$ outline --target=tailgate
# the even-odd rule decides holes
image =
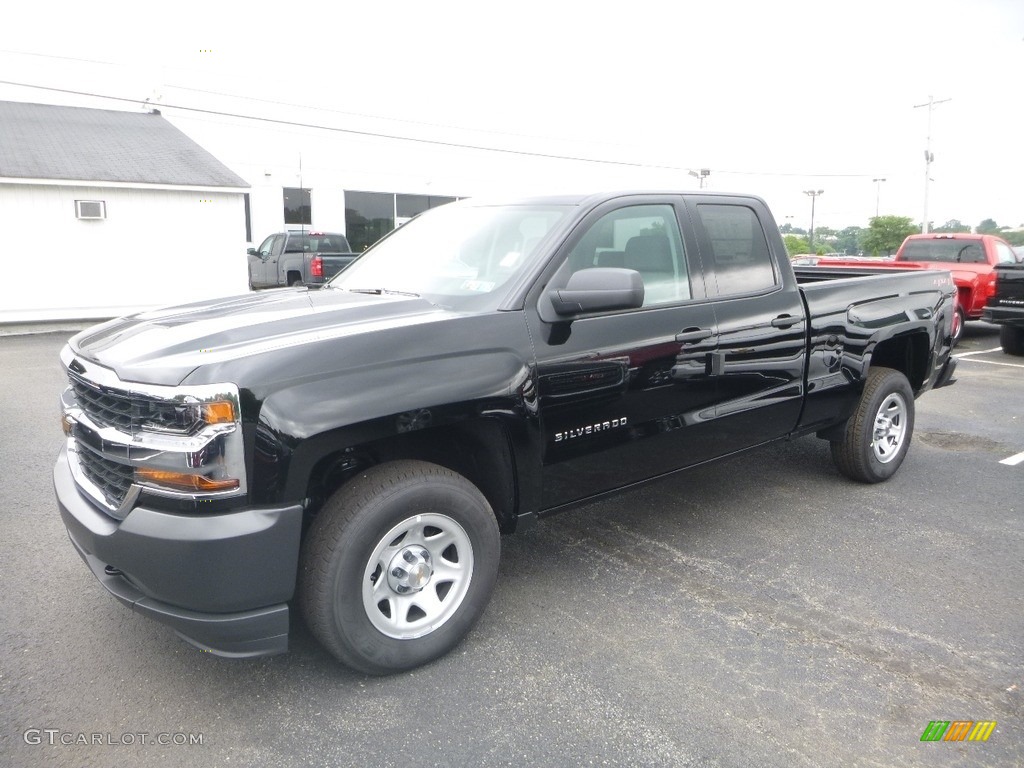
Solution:
[[[1024,264],[1007,264],[996,266],[996,287],[995,300],[990,303],[994,306],[1005,306],[1019,308],[1024,307]]]
[[[355,260],[357,254],[321,254],[322,261],[323,279],[326,281],[333,277]]]

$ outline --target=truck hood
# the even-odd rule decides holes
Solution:
[[[69,341],[71,349],[77,356],[114,370],[122,381],[178,386],[196,367],[221,364],[280,349],[395,327],[437,321],[451,314],[416,296],[351,293],[334,289],[312,290],[297,288],[254,293],[150,311],[109,321],[81,332]]]

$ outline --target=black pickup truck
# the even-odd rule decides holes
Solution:
[[[797,278],[767,206],[757,197],[704,193],[612,193],[497,202],[464,201],[427,212],[384,238],[327,285],[245,295],[118,319],[80,333],[61,351],[70,384],[62,399],[66,441],[53,472],[59,508],[72,542],[103,587],[134,610],[169,625],[195,646],[229,657],[286,651],[290,606],[301,609],[314,635],[337,659],[370,674],[420,666],[453,648],[483,613],[498,575],[499,537],[573,505],[769,442],[814,434],[829,441],[838,471],[859,482],[881,482],[896,473],[912,441],[915,397],[950,382],[956,361],[950,357],[954,288],[949,272],[920,270],[837,279],[816,271]]]
[[[247,249],[249,285],[250,289],[282,287],[302,284],[315,285],[323,284],[355,259],[358,254],[351,252],[349,243],[343,234],[328,232],[295,230],[268,235],[259,247]]]
[[[1000,340],[1003,351],[1010,355],[1024,356],[1024,264],[1000,264],[995,267],[995,295],[989,302],[983,314],[983,319],[1000,325]]]

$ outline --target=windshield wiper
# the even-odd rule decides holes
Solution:
[[[357,289],[348,288],[343,289],[350,292],[380,295],[398,295],[414,297],[420,297],[420,295],[416,293],[389,289],[381,288],[359,288]]]

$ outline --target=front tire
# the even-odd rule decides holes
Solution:
[[[299,588],[300,605],[312,634],[333,656],[354,669],[369,674],[385,674],[418,667],[448,652],[466,635],[485,610],[496,581],[500,548],[497,520],[485,497],[464,477],[439,466],[419,461],[400,461],[374,467],[333,495],[312,523],[303,546]]]
[[[840,472],[851,479],[866,483],[882,482],[893,476],[902,464],[910,445],[914,424],[914,395],[906,377],[898,371],[883,367],[871,367],[858,407],[848,421],[842,439],[830,442],[833,460]]]
[[[1000,325],[1000,341],[1003,351],[1007,354],[1017,356],[1024,356],[1024,327],[1007,324]]]

